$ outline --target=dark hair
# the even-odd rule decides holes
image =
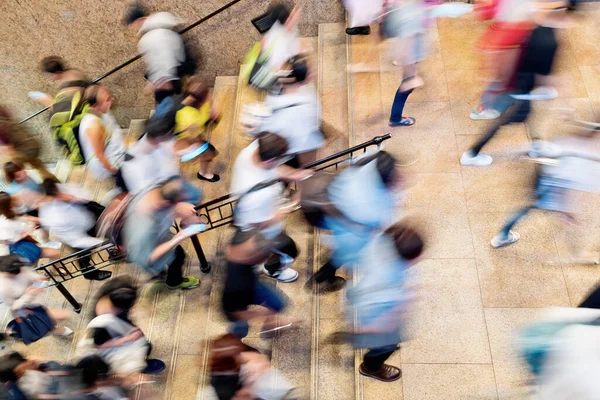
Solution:
[[[45,58],[41,62],[41,66],[43,71],[52,74],[65,72],[67,69],[65,65],[64,61],[61,57],[55,56],[50,56]]]
[[[109,293],[109,298],[112,304],[117,308],[124,310],[128,310],[132,308],[136,300],[137,294],[135,289],[126,287],[117,289]]]
[[[131,3],[128,7],[125,15],[123,21],[124,25],[129,25],[133,23],[137,20],[144,17],[148,16],[148,13],[141,3],[135,2],[136,3]]]
[[[205,81],[200,78],[195,76],[188,80],[185,86],[184,93],[184,97],[190,96],[195,99],[195,107],[199,106],[205,103],[208,97],[209,93],[209,87]]]
[[[161,184],[160,191],[162,198],[172,203],[176,203],[180,197],[182,189],[182,183],[180,177],[172,177],[166,181]]]
[[[0,195],[0,215],[4,216],[8,219],[12,219],[16,216],[13,210],[12,209],[12,200],[11,196],[7,193],[1,190]]]
[[[160,116],[155,116],[148,121],[146,125],[146,131],[148,138],[153,139],[161,138],[172,134],[175,127],[175,122],[176,110],[171,110]]]
[[[308,74],[308,65],[305,59],[298,59],[293,61],[292,66],[292,72],[289,78],[294,78],[296,82],[304,82]]]
[[[406,260],[412,260],[421,255],[424,247],[424,243],[421,235],[411,228],[398,224],[396,224],[386,229],[385,233],[392,236],[396,246],[399,255]]]
[[[59,193],[59,190],[57,185],[59,182],[54,178],[48,178],[44,179],[41,185],[43,192],[47,195],[52,197],[56,197]]]
[[[0,382],[14,382],[18,380],[18,377],[16,376],[15,369],[22,363],[27,360],[18,352],[14,352],[0,358]]]
[[[277,21],[284,25],[290,15],[290,11],[288,6],[284,4],[280,3],[276,3],[269,8],[270,18],[273,23]]]
[[[23,170],[23,166],[19,164],[12,161],[9,161],[4,164],[3,168],[4,174],[8,182],[12,183],[15,179],[16,175],[16,173]]]
[[[276,134],[268,132],[263,132],[258,135],[259,151],[259,157],[261,161],[268,161],[268,160],[280,158],[286,154],[289,148],[288,143],[286,139]]]
[[[384,184],[388,186],[394,181],[394,177],[396,172],[396,166],[397,160],[391,155],[385,151],[378,151],[376,154],[363,158],[356,162],[355,166],[363,166],[368,164],[373,161],[376,161],[376,167],[381,178]]]
[[[15,275],[19,274],[21,272],[21,268],[24,264],[18,256],[14,254],[10,254],[5,256],[0,256],[0,272],[3,272]]]
[[[97,104],[98,100],[98,95],[102,86],[98,84],[92,84],[85,89],[83,100],[91,106],[93,106]]]
[[[109,366],[99,357],[95,355],[91,355],[81,359],[75,366],[76,369],[80,370],[82,382],[85,386],[87,388],[93,387],[99,378],[104,378],[108,376],[109,372]]]

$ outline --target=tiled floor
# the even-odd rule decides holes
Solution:
[[[417,67],[425,82],[425,87],[416,90],[409,98],[404,115],[416,117],[415,127],[389,128],[385,126],[395,91],[400,80],[396,72],[381,72],[378,85],[372,74],[353,75],[349,80],[353,94],[351,122],[353,144],[377,132],[391,132],[393,136],[385,148],[397,155],[407,167],[407,194],[402,213],[421,227],[428,241],[425,259],[413,269],[414,283],[421,286],[421,295],[410,314],[410,338],[394,361],[401,361],[403,372],[402,385],[390,385],[365,382],[358,393],[365,398],[401,398],[405,400],[526,398],[530,390],[525,385],[529,378],[515,351],[514,334],[522,324],[534,319],[543,306],[576,306],[590,289],[600,282],[600,267],[575,265],[567,263],[564,225],[549,213],[534,212],[517,226],[522,238],[516,245],[496,250],[491,248],[490,241],[510,213],[529,202],[534,168],[517,155],[517,151],[526,147],[530,131],[549,138],[569,131],[554,115],[552,107],[573,107],[581,119],[600,119],[600,46],[592,37],[599,34],[600,5],[587,5],[575,18],[576,25],[559,33],[560,51],[555,70],[560,98],[554,101],[536,104],[529,123],[505,127],[484,151],[494,157],[494,163],[488,168],[461,167],[458,157],[485,131],[488,121],[471,121],[468,114],[476,104],[484,86],[480,56],[473,48],[474,41],[485,29],[485,23],[469,20],[440,19],[427,35],[431,56]],[[585,229],[581,244],[598,244],[600,195],[586,195],[581,208]],[[352,61],[364,61],[366,38],[356,38],[349,49]],[[381,50],[380,66],[391,65]]]

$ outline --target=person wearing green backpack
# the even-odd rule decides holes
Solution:
[[[60,90],[54,98],[43,93],[35,92],[30,92],[30,97],[42,105],[50,107],[50,115],[49,124],[53,134],[53,138],[65,154],[68,160],[74,165],[80,165],[85,162],[81,150],[78,137],[79,124],[86,107],[83,98],[84,90],[91,83],[80,70],[68,68],[62,59],[56,56],[51,56],[43,59],[41,63],[42,71],[60,84]]]

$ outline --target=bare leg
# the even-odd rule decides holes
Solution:
[[[58,259],[60,256],[60,251],[55,249],[47,248],[42,248],[42,258],[46,258],[50,260],[51,261]]]

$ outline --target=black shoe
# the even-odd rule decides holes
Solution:
[[[315,279],[314,275],[305,285],[305,290],[311,291],[314,285],[319,285],[319,291],[324,292],[335,292],[340,290],[346,285],[346,281],[343,277],[335,276],[332,281],[326,280],[328,281],[319,282]]]
[[[216,182],[220,180],[220,176],[217,174],[213,174],[213,177],[211,178],[210,179],[205,177],[199,173],[197,173],[197,178],[200,180],[202,180],[210,182]]]
[[[360,26],[358,27],[346,28],[346,34],[351,35],[369,35],[371,31],[369,26]]]
[[[107,279],[111,277],[113,272],[109,271],[94,271],[96,272],[92,272],[85,274],[84,275],[85,279],[89,280],[93,280],[102,281]]]
[[[154,374],[159,373],[165,370],[166,366],[164,362],[160,360],[156,359],[147,359],[147,366],[142,372],[142,373],[147,374]]]

